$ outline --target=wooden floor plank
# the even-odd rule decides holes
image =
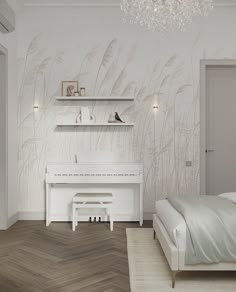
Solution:
[[[114,232],[110,232],[109,228],[109,224],[99,223],[81,223],[74,233],[71,230],[71,224],[67,223],[53,223],[47,228],[44,221],[19,221],[7,231],[0,231],[0,292],[126,292],[130,291],[129,282],[129,274],[127,254],[126,228],[136,228],[140,226],[136,223],[115,223],[114,228]],[[144,227],[150,227],[152,222],[145,222]]]

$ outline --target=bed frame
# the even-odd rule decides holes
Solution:
[[[158,239],[165,255],[169,265],[172,272],[172,288],[175,288],[176,274],[182,271],[236,271],[236,263],[229,263],[207,264],[189,265],[185,265],[185,250],[177,248],[170,238],[164,226],[156,214],[153,214],[153,221],[154,239]]]

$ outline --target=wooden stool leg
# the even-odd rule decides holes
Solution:
[[[177,271],[172,271],[172,288],[175,288],[176,279]]]
[[[75,211],[76,207],[74,203],[72,203],[72,230],[75,231]]]
[[[78,211],[76,208],[75,213],[75,225],[77,228],[78,224]]]
[[[110,207],[109,212],[110,226],[110,231],[113,231],[113,216],[111,208]]]

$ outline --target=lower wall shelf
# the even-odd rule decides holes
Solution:
[[[118,127],[123,126],[123,127],[126,126],[134,126],[134,123],[93,123],[95,124],[89,123],[85,124],[73,123],[69,124],[63,123],[65,124],[58,124],[55,126],[60,127],[80,127],[89,126],[93,127],[100,126],[120,126]]]

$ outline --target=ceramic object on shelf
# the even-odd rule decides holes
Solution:
[[[83,107],[85,106],[81,107],[81,123],[85,124],[88,123],[89,123],[90,119],[90,112],[88,107]]]
[[[90,113],[90,115],[88,123],[95,124],[96,120],[96,118],[94,114]],[[76,118],[76,123],[79,124],[83,124],[81,117],[82,117],[81,114],[81,112]]]
[[[80,96],[84,97],[85,95],[85,88],[80,88]]]
[[[118,113],[116,111],[115,113],[111,113],[108,120],[108,123],[125,123],[124,120],[123,122],[121,118],[120,118]]]

